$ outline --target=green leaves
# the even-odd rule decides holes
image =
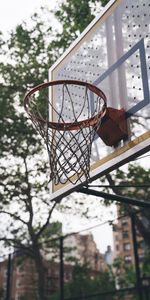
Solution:
[[[72,280],[68,283],[65,284],[64,292],[65,296],[65,298],[69,298],[74,296],[79,297],[85,297],[91,294],[98,294],[98,293],[111,291],[115,289],[115,281],[110,278],[110,274],[106,271],[102,272],[98,272],[97,274],[92,273],[91,271],[86,264],[80,265],[81,264],[76,264],[73,268]],[[106,300],[112,299],[112,295],[102,295],[103,299],[108,299]],[[56,294],[57,295],[53,295],[51,299],[55,299],[56,300],[60,297]],[[93,296],[94,299],[97,300],[101,297],[99,296]]]
[[[91,9],[91,3],[92,1],[95,5],[100,2],[97,0],[90,1],[84,0],[79,1],[77,0],[68,0],[66,1],[61,3],[58,9],[54,12],[56,17],[60,22],[62,26],[62,32],[58,33],[57,34],[55,39],[52,43],[52,47],[55,48],[60,54],[62,49],[63,51],[68,48],[72,41],[74,41],[77,36],[87,27],[92,20],[93,20],[94,16]]]

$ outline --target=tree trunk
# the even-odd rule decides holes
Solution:
[[[45,279],[46,275],[43,259],[39,249],[38,246],[36,247],[34,247],[34,258],[35,264],[37,275],[37,287],[38,293],[37,300],[46,300],[47,297],[46,296]]]

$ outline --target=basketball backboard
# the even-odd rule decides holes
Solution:
[[[118,146],[114,148],[106,145],[97,135],[92,147],[90,177],[92,181],[146,152],[150,149],[150,100],[149,96],[150,64],[149,16],[150,4],[148,0],[111,0],[101,13],[92,22],[79,37],[49,70],[49,80],[76,80],[85,81],[93,84],[100,88],[106,95],[108,106],[114,108],[119,109],[123,108],[126,112],[125,115],[128,126],[128,140],[120,142]],[[83,177],[83,183],[77,182],[75,185],[70,183],[55,185],[52,181],[51,188],[51,199],[59,199],[77,189],[85,182]],[[55,97],[51,96],[53,102],[53,106],[58,105],[60,97],[59,91],[55,91]],[[76,91],[76,109],[80,103],[80,90]],[[71,112],[66,107],[66,113],[71,117]],[[91,96],[91,107],[93,105]],[[69,92],[73,94],[74,90]]]

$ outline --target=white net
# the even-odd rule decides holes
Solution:
[[[59,83],[59,87],[57,90],[59,93],[60,98],[59,105],[54,105],[48,95],[49,84],[43,86],[29,93],[25,98],[25,107],[36,129],[43,138],[47,148],[50,168],[50,182],[52,179],[55,185],[60,183],[63,184],[70,182],[75,185],[77,181],[81,181],[84,174],[84,180],[89,181],[90,177],[90,161],[92,144],[95,138],[97,130],[98,130],[101,124],[101,120],[106,111],[106,97],[98,88],[86,83],[81,85],[78,83],[71,83],[66,81]],[[82,96],[80,99],[78,107],[76,107],[76,97],[80,96],[75,93],[79,87],[82,91]],[[53,122],[49,121],[50,115],[50,110],[53,117]],[[94,105],[91,107],[91,98],[94,99]],[[53,88],[57,88],[55,84]]]

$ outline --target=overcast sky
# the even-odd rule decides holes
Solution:
[[[42,6],[47,6],[51,9],[55,7],[57,1],[53,0],[1,0],[0,3],[0,31],[4,32],[5,33],[16,27],[16,25],[21,23],[24,20],[29,20],[31,15],[35,12]]]

